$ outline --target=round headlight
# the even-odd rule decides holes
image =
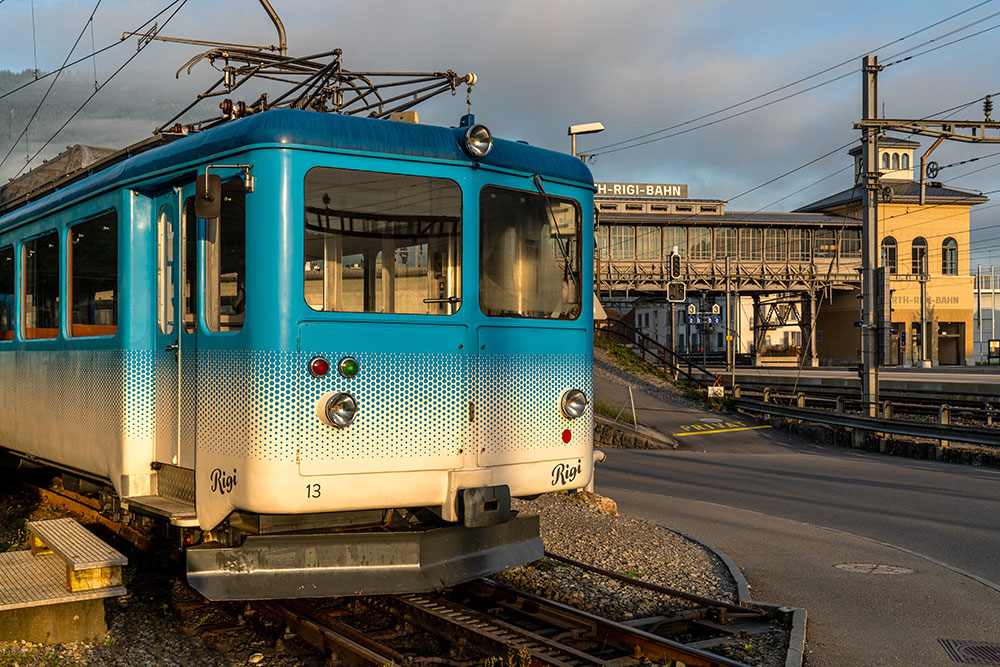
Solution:
[[[491,150],[493,143],[492,135],[489,129],[483,125],[478,124],[469,127],[465,134],[463,147],[468,154],[474,158],[480,158],[486,156]]]
[[[587,396],[580,389],[570,389],[563,394],[561,401],[561,409],[563,413],[567,418],[574,419],[581,416],[584,412],[588,404]]]
[[[344,393],[337,393],[327,400],[324,411],[328,422],[332,425],[339,428],[344,428],[352,423],[357,413],[357,403],[352,395]]]

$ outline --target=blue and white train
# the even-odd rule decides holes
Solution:
[[[0,196],[0,449],[112,488],[125,516],[158,516],[184,532],[189,582],[211,599],[251,599],[430,590],[541,557],[537,518],[511,512],[511,498],[584,487],[592,477],[593,180],[580,159],[496,138],[469,116],[452,128],[295,110],[271,110],[212,128],[122,150],[72,174],[38,178],[28,189]]]

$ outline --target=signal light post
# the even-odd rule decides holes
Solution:
[[[669,257],[668,266],[671,279],[667,286],[667,301],[673,303],[680,303],[686,301],[686,284],[679,280],[681,276],[681,258],[676,247]]]

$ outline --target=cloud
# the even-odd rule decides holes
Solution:
[[[286,26],[290,51],[298,55],[343,47],[345,67],[356,70],[474,71],[480,79],[472,94],[473,111],[499,135],[562,151],[569,150],[568,124],[601,120],[608,131],[579,139],[581,152],[690,120],[846,61],[847,65],[757,103],[857,70],[865,50],[889,43],[880,53],[884,64],[905,50],[997,10],[990,5],[902,42],[894,41],[956,11],[928,1],[873,4],[858,0],[830,5],[785,1],[751,3],[639,0],[610,3],[593,0],[509,0],[501,2],[429,0],[327,3],[314,0],[272,0]],[[854,73],[841,80],[731,120],[629,150],[601,155],[591,166],[598,180],[689,183],[691,196],[726,200],[861,136],[852,126],[861,111],[861,74]],[[998,32],[993,31],[886,68],[880,76],[880,97],[889,116],[921,117],[1000,89],[993,50]],[[198,93],[217,74],[202,63],[192,76],[173,74],[198,48],[172,44],[152,44],[106,91],[116,101],[156,93],[169,107]],[[229,0],[217,3],[188,3],[164,31],[166,35],[263,44],[276,43],[276,33],[263,11],[253,3]],[[35,0],[38,66],[49,70],[59,64],[92,8],[92,3]],[[852,163],[845,150],[732,203],[731,208],[755,211]],[[104,0],[95,23],[95,43],[110,43],[160,10],[167,2]],[[33,67],[30,17],[26,9],[7,2],[0,10],[5,29],[0,61],[16,68]],[[464,93],[440,98],[420,108],[422,121],[451,126],[465,111]],[[778,210],[788,210],[850,186],[851,170],[782,201]],[[943,164],[989,153],[988,147],[945,143],[934,155]],[[135,50],[135,40],[96,58],[101,81]],[[118,134],[123,142],[141,139],[150,113],[144,112]],[[963,187],[994,190],[998,171],[985,171],[962,182]],[[994,24],[995,19],[902,55],[913,55]],[[996,220],[993,211],[974,216],[977,225]],[[979,104],[958,114],[972,118],[983,117]],[[81,76],[93,68],[89,62],[80,66]]]

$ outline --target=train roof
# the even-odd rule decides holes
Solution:
[[[253,115],[201,132],[174,139],[152,139],[114,153],[105,160],[85,167],[0,205],[0,213],[11,212],[1,217],[0,230],[36,216],[40,208],[51,209],[113,188],[137,185],[143,181],[185,165],[205,162],[213,156],[243,149],[285,145],[298,145],[353,152],[371,153],[467,163],[473,162],[460,147],[465,127],[449,128],[310,111],[281,109]],[[525,143],[494,138],[493,150],[478,163],[593,186],[593,178],[584,163],[573,156],[532,146]]]

